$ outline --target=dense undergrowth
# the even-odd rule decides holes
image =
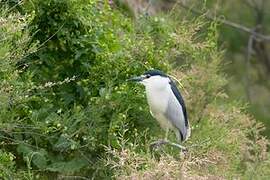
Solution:
[[[116,6],[96,0],[84,1],[47,0],[49,1],[35,0],[21,4],[20,12],[6,3],[2,3],[0,24],[0,137],[1,141],[0,160],[0,177],[7,179],[89,178],[114,178],[118,179],[129,178],[161,178],[168,179],[213,177],[214,178],[243,178],[262,179],[270,176],[269,154],[267,150],[268,141],[259,134],[262,127],[247,114],[242,104],[235,102],[229,102],[223,88],[226,83],[226,76],[220,72],[222,53],[217,47],[216,23],[209,23],[202,17],[188,20],[184,17],[175,17],[174,13],[152,17],[144,15],[135,20],[125,16]],[[167,148],[154,153],[149,152],[149,143],[155,139],[164,137],[164,133],[149,113],[142,87],[127,83],[126,79],[152,68],[160,69],[172,75],[183,83],[182,93],[185,98],[192,127],[192,137],[184,144],[190,149],[185,156],[175,149]],[[172,134],[171,140],[176,140]]]

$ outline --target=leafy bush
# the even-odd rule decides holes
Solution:
[[[15,166],[14,160],[13,162],[14,157],[15,156],[10,153],[4,152],[1,150],[0,151],[0,163],[1,161],[0,168],[0,177],[11,178],[12,178],[11,174],[13,174],[15,169],[14,164]]]
[[[226,95],[222,89],[226,82],[225,77],[219,72],[221,55],[216,43],[216,23],[206,23],[203,17],[190,21],[178,21],[166,16],[155,17],[141,16],[136,23],[105,2],[97,1],[78,1],[50,0],[46,1],[36,0],[24,4],[23,8],[27,15],[20,15],[3,9],[2,14],[4,25],[0,30],[6,39],[0,42],[0,54],[1,60],[0,75],[3,80],[0,87],[0,118],[1,126],[0,137],[2,142],[0,157],[15,157],[4,166],[10,169],[10,177],[17,170],[22,178],[58,177],[62,179],[78,175],[96,178],[108,178],[113,176],[132,177],[152,171],[150,177],[162,176],[159,172],[152,169],[163,167],[162,162],[168,163],[172,160],[170,172],[179,167],[177,164],[179,156],[176,150],[166,149],[175,157],[159,155],[160,161],[151,156],[148,147],[149,141],[163,136],[163,132],[149,114],[142,87],[127,83],[126,79],[152,68],[160,69],[171,73],[184,83],[183,93],[187,101],[190,119],[193,126],[193,136],[186,145],[191,148],[187,159],[181,159],[181,163],[185,164],[185,173],[236,177],[255,172],[254,163],[267,173],[266,149],[267,141],[260,136],[256,124],[241,109],[241,105],[226,102]],[[125,158],[128,163],[121,164],[121,153],[126,151]],[[176,178],[182,173],[178,171],[170,176]],[[16,20],[18,15],[21,20]]]

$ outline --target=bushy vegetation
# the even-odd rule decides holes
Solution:
[[[228,93],[230,94],[230,98],[234,99],[236,98],[244,102],[249,102],[248,110],[258,121],[263,123],[267,129],[262,132],[269,138],[270,136],[270,125],[269,121],[270,115],[268,108],[270,106],[269,95],[270,97],[269,74],[269,42],[263,38],[254,39],[251,44],[251,34],[245,32],[240,29],[222,23],[218,28],[220,33],[219,40],[219,44],[227,49],[223,61],[229,64],[226,68],[226,72],[231,76],[230,81],[227,86]],[[233,5],[228,1],[206,0],[208,1],[198,1],[188,2],[195,5],[192,7],[198,11],[204,2],[206,7],[202,12],[209,12],[210,16],[215,14],[218,17],[222,17],[229,21],[251,29],[256,29],[257,32],[268,36],[270,32],[269,29],[270,26],[269,21],[270,16],[268,12],[270,7],[270,1],[266,0],[239,0],[235,1]]]
[[[124,15],[114,5],[101,1],[34,0],[23,4],[20,13],[6,4],[1,8],[0,47],[0,123],[1,150],[0,155],[0,176],[5,179],[76,178],[148,178],[214,177],[221,178],[235,178],[242,177],[265,178],[269,176],[269,154],[266,150],[268,141],[259,135],[260,126],[247,114],[241,104],[229,101],[223,88],[226,83],[226,76],[220,72],[222,53],[217,47],[216,23],[209,23],[202,17],[186,21],[184,17],[174,17],[172,12],[169,17],[164,15],[152,17],[143,15],[136,21]],[[152,68],[160,69],[172,75],[184,85],[181,89],[186,100],[192,128],[192,138],[185,144],[189,149],[188,155],[184,156],[174,149],[166,148],[153,154],[149,153],[149,145],[152,140],[163,137],[164,133],[149,113],[142,87],[127,83],[126,79]],[[173,134],[170,139],[175,140]]]

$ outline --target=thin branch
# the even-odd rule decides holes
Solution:
[[[252,44],[249,46],[252,46],[256,53],[259,61],[260,59],[265,66],[267,70],[267,72],[270,72],[270,57],[267,48],[266,42],[259,39],[257,39],[254,37],[252,37]],[[250,8],[254,10],[256,18],[255,21],[255,25],[254,31],[257,33],[262,33],[263,29],[263,22],[265,18],[265,0],[258,1],[252,0],[252,4],[250,4]]]
[[[18,6],[22,4],[23,2],[23,0],[22,0],[18,2],[7,10],[3,15],[4,16],[8,15],[7,14]]]
[[[246,83],[246,89],[245,87],[246,91],[247,97],[249,101],[250,102],[251,102],[250,89],[250,80],[249,76],[250,72],[249,74],[250,66],[250,61],[252,53],[253,47],[254,36],[255,35],[251,34],[248,41],[247,50],[246,65],[246,79],[245,77]],[[256,30],[255,28],[254,31]]]
[[[194,9],[186,5],[182,2],[181,1],[177,1],[177,5],[178,3],[180,7],[181,7],[188,10],[194,14],[198,15],[202,15],[205,14],[205,17],[210,20],[216,21],[226,25],[242,31],[247,33],[255,35],[253,36],[260,39],[260,40],[269,41],[270,41],[270,36],[259,33],[253,31],[253,29],[247,27],[240,24],[238,24],[234,22],[220,18],[209,15],[211,14],[206,14],[197,10]]]
[[[74,179],[72,180],[76,179],[89,180],[91,179],[81,176],[72,176],[58,175],[60,176],[56,179],[62,180],[63,179]]]
[[[41,47],[42,49],[42,45],[43,46],[49,41],[61,30],[62,30],[62,29],[65,24],[65,21],[54,34],[53,34],[46,40],[41,44],[38,46],[36,51],[38,51]]]

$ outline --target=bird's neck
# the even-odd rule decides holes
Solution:
[[[165,111],[167,106],[168,106],[168,101],[170,93],[169,90],[170,89],[169,86],[159,87],[161,86],[155,87],[157,86],[146,86],[146,92],[147,100],[151,110],[153,113],[157,112],[161,112]]]

